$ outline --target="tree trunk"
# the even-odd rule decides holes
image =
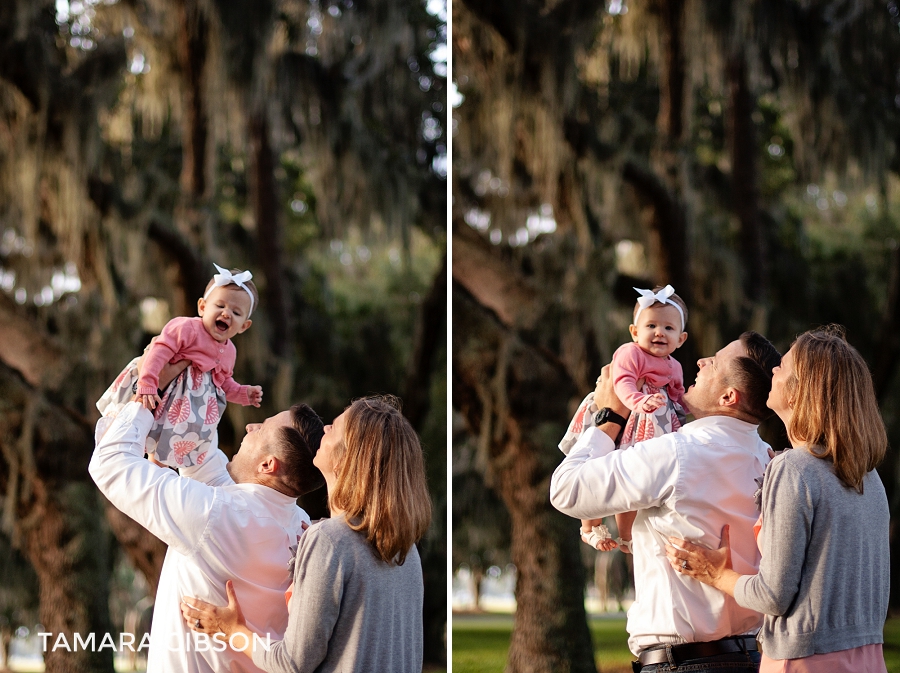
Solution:
[[[431,405],[431,391],[435,365],[435,356],[446,337],[447,295],[447,270],[446,255],[433,280],[432,285],[421,306],[411,358],[408,364],[403,396],[403,413],[412,426],[421,433]],[[424,650],[425,663],[445,665],[446,659],[445,635],[447,602],[446,587],[446,560],[447,556],[446,531],[443,521],[437,519],[445,509],[436,507],[431,534],[421,542],[419,547],[426,589],[423,612]],[[441,469],[432,478],[446,479],[446,471]],[[445,505],[447,498],[438,496],[437,501]]]
[[[660,100],[657,127],[662,137],[673,145],[681,143],[684,139],[685,126],[687,66],[684,42],[685,0],[659,0],[659,11],[661,18],[661,38],[664,57],[660,75]]]
[[[108,540],[102,529],[102,512],[93,484],[69,482],[61,486],[36,483],[40,510],[39,520],[23,529],[24,552],[36,571],[40,585],[40,619],[46,633],[50,633],[44,655],[47,673],[96,673],[113,671],[113,650],[108,647],[99,650],[105,634],[112,634],[108,608],[109,594]],[[77,633],[83,640],[94,634],[94,645],[81,646],[74,640]],[[72,651],[63,646],[59,636],[64,636]]]
[[[446,255],[434,277],[429,293],[422,302],[412,354],[408,367],[403,399],[403,412],[410,423],[419,433],[430,408],[431,385],[434,357],[446,335],[447,295],[447,260]]]
[[[578,545],[577,522],[554,510],[549,503],[549,479],[561,457],[554,445],[564,429],[568,401],[575,393],[574,385],[560,362],[543,351],[525,344],[458,284],[454,284],[453,309],[453,399],[487,456],[489,481],[507,505],[512,521],[512,560],[517,569],[516,597],[517,607],[506,672],[516,673],[596,672],[584,605],[585,575]]]
[[[281,222],[280,203],[274,174],[275,160],[269,138],[269,126],[264,112],[257,112],[249,122],[250,145],[252,157],[252,195],[253,207],[259,242],[259,263],[265,274],[264,298],[267,314],[272,330],[270,344],[273,354],[280,358],[287,358],[290,329],[283,273],[283,231]]]
[[[745,312],[742,322],[751,325],[752,329],[765,333],[766,329],[765,311],[767,268],[759,206],[759,183],[757,163],[756,129],[752,117],[755,107],[755,100],[749,88],[746,59],[743,53],[737,53],[728,61],[727,70],[729,86],[730,137],[729,142],[732,170],[732,200],[734,211],[740,220],[740,243],[739,250],[743,263],[743,288],[750,310]]]
[[[685,208],[675,192],[653,170],[634,161],[626,161],[623,166],[623,179],[638,191],[643,202],[649,204],[653,209],[653,216],[651,222],[651,232],[655,238],[653,272],[655,282],[663,285],[671,282],[678,294],[690,305],[691,287],[687,259],[687,225]]]
[[[0,403],[0,448],[5,459],[3,524],[14,545],[20,548],[35,570],[40,588],[39,618],[49,636],[45,656],[46,670],[51,673],[113,672],[112,649],[98,649],[104,635],[111,632],[108,604],[109,559],[108,538],[103,528],[103,512],[96,490],[89,481],[85,467],[92,452],[93,438],[89,426],[81,419],[46,399],[40,392],[29,387],[15,372],[0,363],[0,386],[5,394]],[[95,633],[95,646],[75,648],[75,634],[85,639]]]
[[[207,147],[209,131],[209,117],[206,104],[204,86],[209,36],[208,21],[195,0],[179,0],[177,6],[180,22],[178,49],[179,63],[184,81],[184,102],[181,186],[187,197],[202,198],[207,190]]]

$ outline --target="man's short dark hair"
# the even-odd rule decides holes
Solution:
[[[290,495],[298,497],[321,487],[325,482],[323,475],[313,463],[313,459],[318,449],[324,433],[324,423],[313,409],[306,404],[297,404],[290,408],[291,425],[279,427],[279,438],[277,454],[283,468],[279,477],[283,485]]]
[[[774,412],[767,407],[766,403],[771,390],[772,370],[781,363],[781,355],[765,337],[753,331],[742,333],[739,339],[747,352],[747,356],[741,356],[734,360],[728,377],[730,382],[741,394],[740,410],[753,418],[758,423],[771,416]]]

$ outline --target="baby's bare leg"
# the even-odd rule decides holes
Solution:
[[[617,526],[619,532],[619,536],[622,540],[630,542],[632,539],[632,527],[637,513],[633,511],[616,514],[615,518]]]

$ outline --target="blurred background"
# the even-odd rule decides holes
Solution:
[[[446,194],[447,6],[442,0],[9,0],[0,5],[0,668],[42,665],[35,653],[36,631],[71,634],[134,632],[138,644],[149,619],[165,546],[104,501],[88,477],[97,399],[124,366],[175,315],[192,315],[216,264],[251,270],[262,296],[252,329],[237,338],[236,380],[264,386],[263,408],[229,406],[219,429],[222,447],[230,456],[244,435],[244,426],[304,400],[328,422],[358,395],[393,392],[405,399],[404,413],[422,436],[435,508],[432,528],[421,544],[426,586],[426,665],[444,666],[446,615]],[[58,650],[45,658],[48,672],[113,671],[113,653]],[[301,500],[314,519],[327,514],[323,489]],[[140,660],[116,662],[125,671],[142,665]]]
[[[577,522],[551,510],[548,499],[549,477],[563,456],[556,447],[573,412],[619,344],[626,342],[637,288],[671,283],[689,305],[688,340],[675,354],[684,366],[686,383],[693,382],[698,356],[709,355],[748,329],[760,331],[784,351],[799,332],[825,323],[838,322],[869,363],[892,445],[880,471],[896,517],[900,492],[898,472],[900,317],[900,8],[895,0],[604,0],[539,0],[453,1],[452,313],[452,454],[455,671],[629,671],[622,610],[628,607],[632,579],[624,554],[597,554],[578,541]],[[888,670],[900,670],[897,622],[888,620]],[[761,430],[777,449],[787,445],[778,421]],[[900,608],[900,583],[891,594],[892,615]],[[514,618],[476,614],[516,610]],[[892,540],[894,568],[900,558],[896,534]]]

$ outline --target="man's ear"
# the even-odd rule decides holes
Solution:
[[[728,386],[719,399],[719,406],[728,407],[736,407],[740,402],[740,392],[736,389]]]
[[[252,324],[252,320],[248,319],[243,324],[240,328],[239,327],[238,333],[242,333],[248,329]]]
[[[274,475],[279,470],[279,462],[276,456],[270,454],[264,457],[264,459],[258,464],[257,471],[258,474],[269,474]]]

